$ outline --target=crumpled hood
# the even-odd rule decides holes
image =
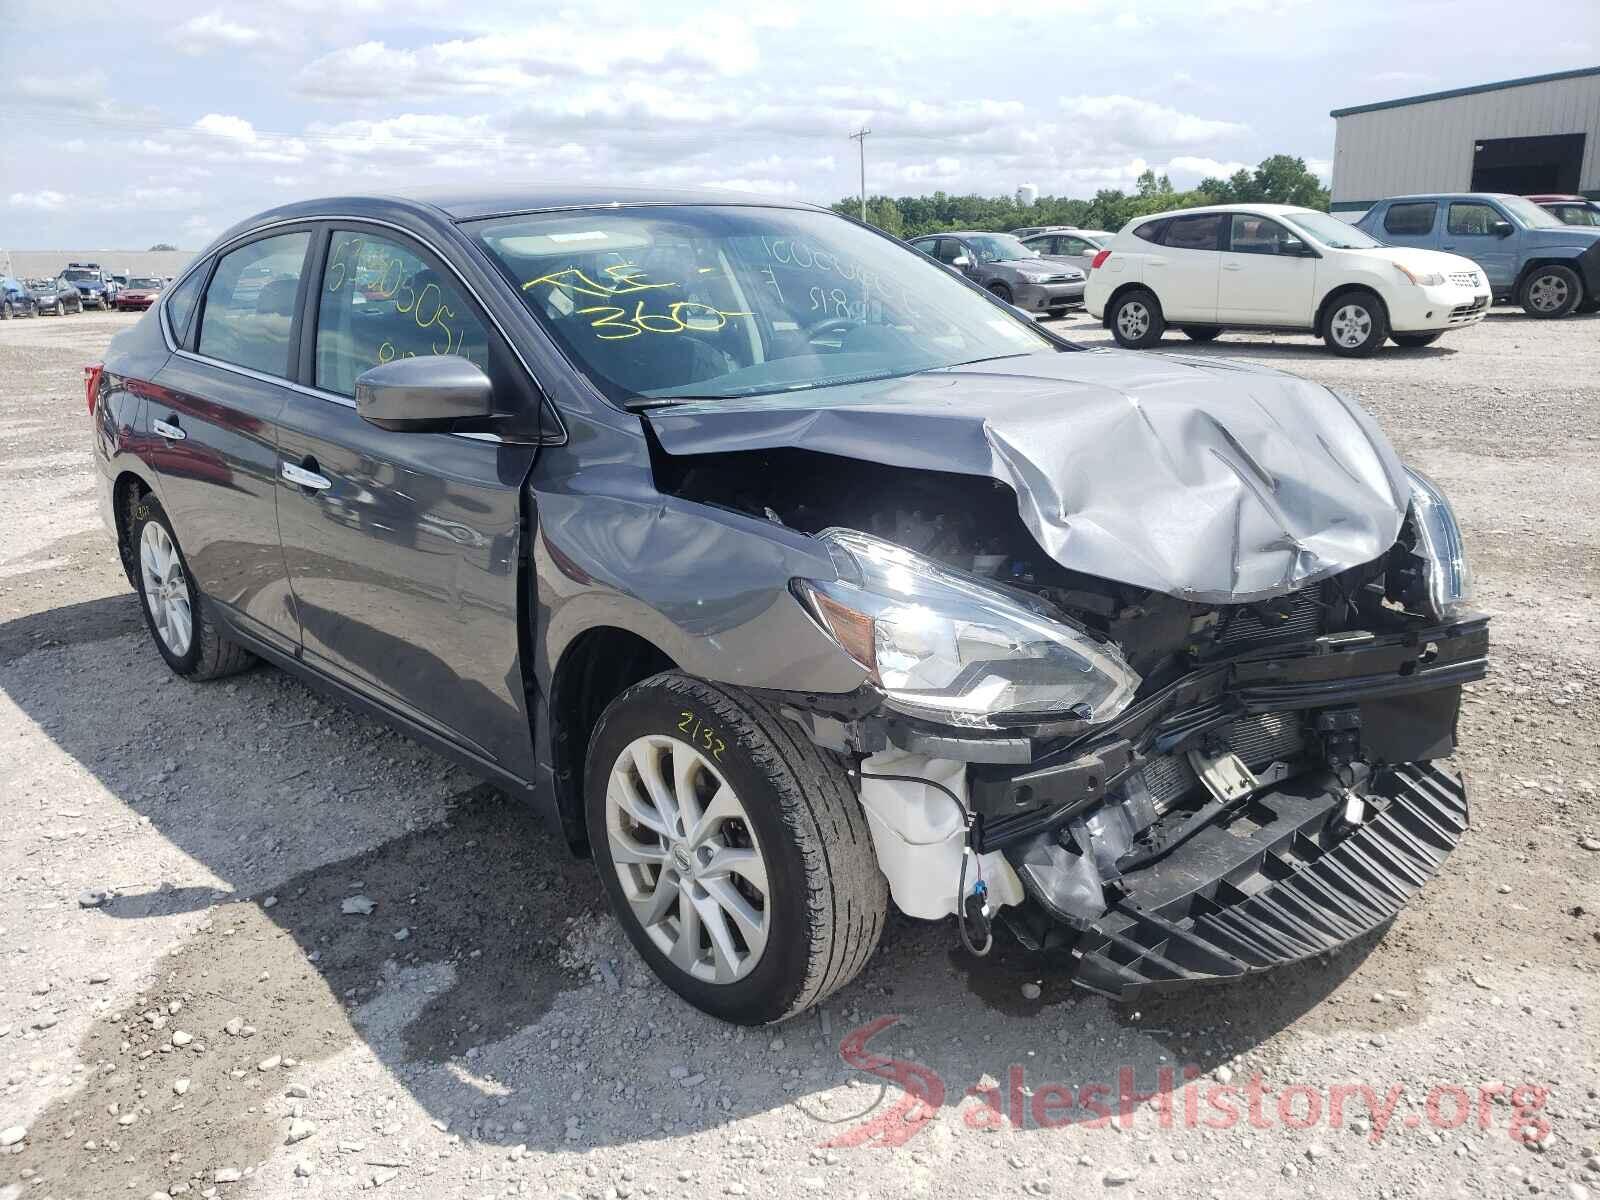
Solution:
[[[1112,350],[1036,354],[886,380],[777,396],[683,403],[650,410],[646,418],[667,453],[681,456],[788,446],[901,467],[992,477],[1014,489],[1022,519],[1047,554],[1069,569],[1205,603],[1248,602],[1283,594],[1384,554],[1396,540],[1410,499],[1402,462],[1372,420],[1352,401],[1322,386],[1273,371],[1227,362]]]

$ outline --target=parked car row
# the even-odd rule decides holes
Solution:
[[[109,275],[97,263],[69,263],[62,274],[48,278],[22,279],[0,275],[0,319],[81,313],[89,306],[120,311],[145,311],[159,298],[167,283],[161,276]]]
[[[82,312],[84,305],[82,295],[76,287],[62,276],[46,279],[21,280],[10,276],[0,278],[0,319],[7,319],[46,315],[65,315],[69,312]]]
[[[1195,341],[1210,341],[1227,329],[1303,332],[1320,336],[1335,353],[1369,355],[1387,340],[1407,349],[1430,345],[1447,331],[1480,322],[1494,302],[1515,302],[1534,318],[1555,318],[1600,307],[1600,228],[1569,223],[1528,198],[1496,194],[1446,194],[1382,200],[1353,225],[1320,211],[1281,205],[1226,205],[1153,214],[1133,220],[1094,255],[1084,293],[1085,307],[1127,348],[1147,348],[1159,342],[1168,327],[1177,327]]]

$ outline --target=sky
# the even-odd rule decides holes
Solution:
[[[1042,193],[1088,197],[1101,187],[1128,187],[1149,167],[1182,188],[1286,151],[1328,177],[1336,107],[1600,63],[1600,0],[1219,0],[810,0],[806,4],[602,2],[578,6],[426,0],[276,0],[272,4],[0,0],[0,249],[143,248],[160,241],[193,250],[241,218],[294,198],[439,185],[591,182],[729,188],[829,203],[858,190],[858,157],[850,132],[867,126],[867,187],[872,194],[1007,193],[1031,183]]]

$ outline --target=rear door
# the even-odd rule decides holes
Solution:
[[[1474,260],[1483,268],[1493,291],[1498,294],[1508,292],[1516,281],[1521,249],[1521,231],[1519,226],[1497,207],[1484,200],[1454,200],[1449,202],[1445,218],[1444,231],[1439,248]],[[1511,224],[1513,232],[1503,238],[1494,231],[1497,223]]]
[[[241,628],[288,654],[299,649],[299,624],[289,590],[277,526],[277,421],[293,391],[289,379],[312,232],[309,227],[273,230],[221,255],[205,282],[195,329],[171,329],[179,349],[153,378],[146,405],[152,428],[149,458],[158,475],[158,490],[201,591]]]
[[[1218,295],[1219,321],[1310,328],[1313,322],[1316,259],[1289,253],[1292,248],[1306,244],[1280,223],[1268,217],[1249,213],[1230,214],[1225,232],[1229,246],[1222,256]]]
[[[1176,217],[1169,222],[1161,246],[1152,246],[1145,260],[1144,282],[1153,287],[1167,321],[1205,323],[1216,321],[1218,288],[1221,260],[1220,246],[1225,215],[1210,213]]]
[[[1438,221],[1440,204],[1434,200],[1391,201],[1374,228],[1367,231],[1388,245],[1438,249]]]
[[[437,734],[527,779],[533,771],[518,640],[521,487],[536,454],[533,445],[507,443],[492,435],[386,431],[363,421],[354,408],[355,381],[364,370],[395,359],[436,354],[459,354],[488,370],[499,404],[511,409],[538,403],[531,381],[460,279],[438,256],[401,232],[354,223],[329,229],[323,268],[307,296],[301,382],[282,417],[278,486],[283,551],[297,602],[307,663]]]

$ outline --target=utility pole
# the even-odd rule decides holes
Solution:
[[[872,132],[870,128],[864,127],[848,136],[858,142],[860,166],[860,218],[864,223],[867,219],[867,212],[865,178],[865,159],[864,155],[865,137]]]

